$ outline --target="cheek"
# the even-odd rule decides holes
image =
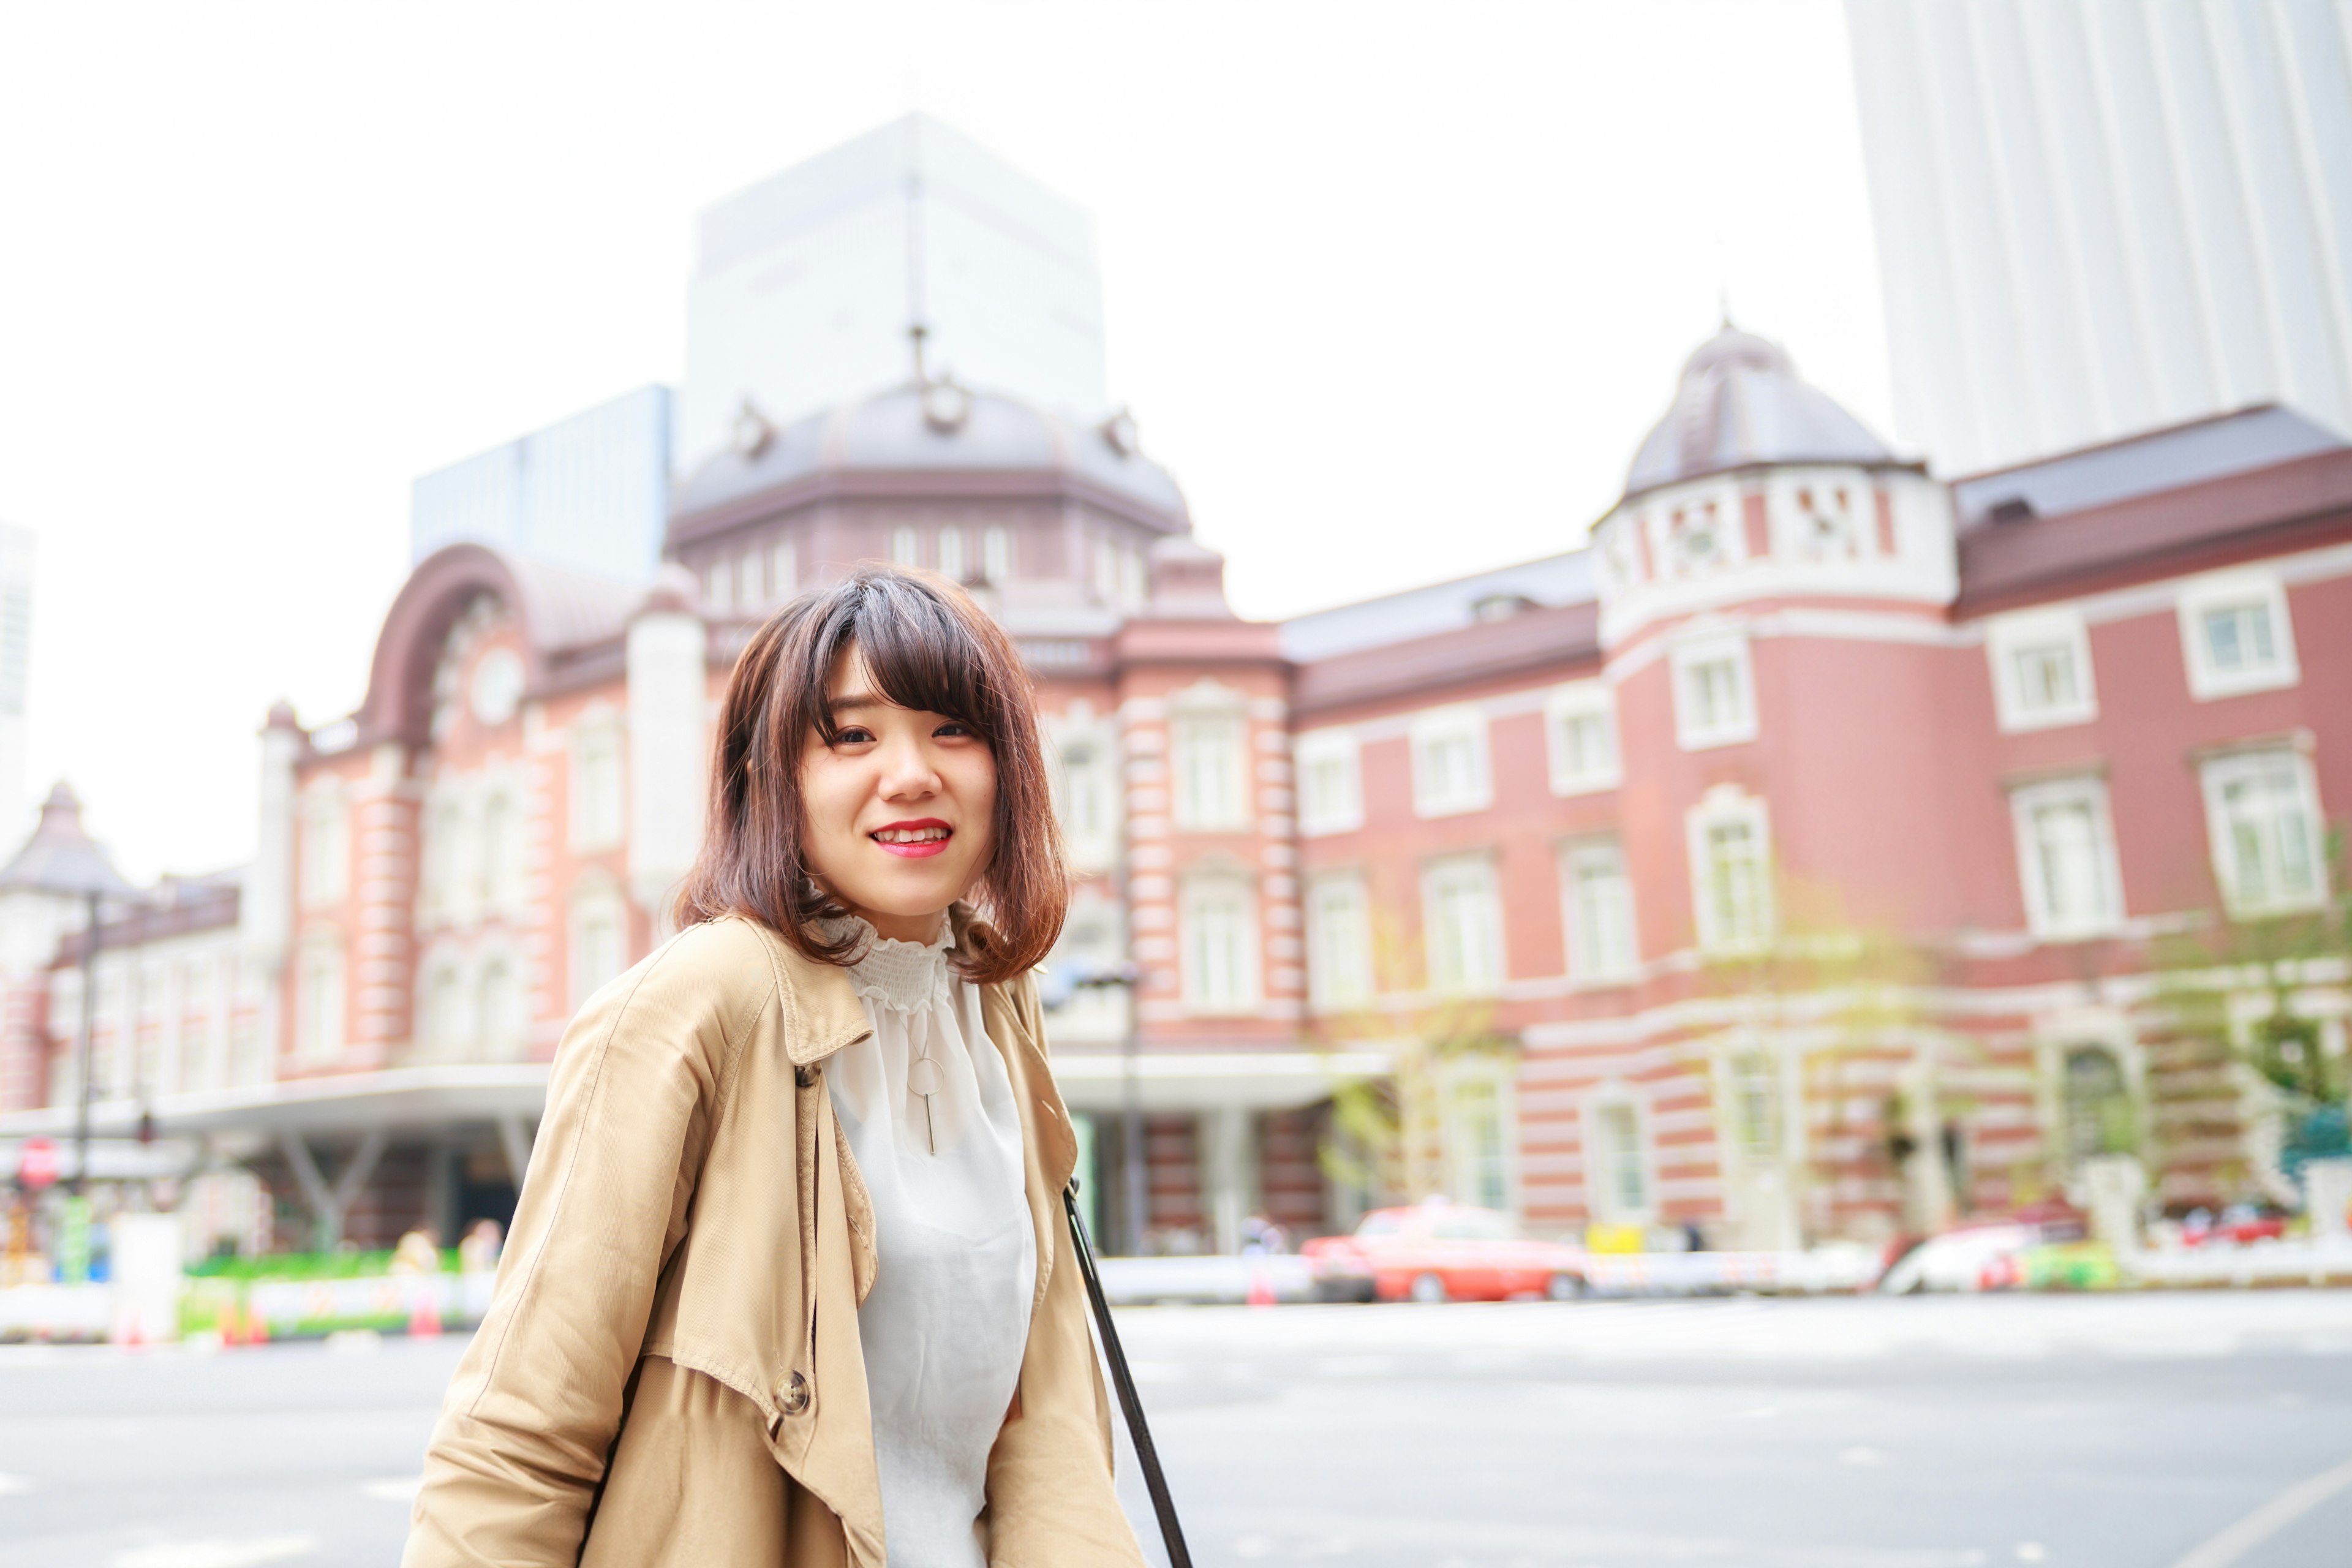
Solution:
[[[819,861],[835,857],[851,842],[857,807],[863,796],[859,784],[844,769],[814,762],[803,765],[800,778],[802,805],[808,837],[808,853]]]
[[[997,771],[993,757],[982,751],[958,758],[953,789],[964,809],[968,833],[977,828],[982,848],[985,849],[992,834],[997,789]]]

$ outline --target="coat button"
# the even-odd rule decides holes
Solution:
[[[796,1371],[778,1388],[781,1405],[785,1414],[796,1415],[804,1412],[810,1404],[810,1395],[807,1382],[802,1373]]]
[[[806,1089],[814,1086],[816,1080],[815,1069],[808,1066],[801,1066],[795,1068],[795,1081],[800,1088]]]

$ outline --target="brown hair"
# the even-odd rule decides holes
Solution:
[[[837,734],[828,692],[836,663],[853,647],[881,695],[907,709],[939,713],[971,725],[992,751],[997,773],[991,850],[971,900],[987,922],[973,921],[955,955],[959,971],[976,983],[1001,983],[1040,963],[1057,939],[1067,907],[1068,887],[1029,679],[1021,658],[1001,627],[956,587],[928,574],[866,563],[832,588],[803,594],[759,628],[735,665],[719,717],[705,842],[674,906],[679,926],[734,913],[761,921],[811,959],[840,965],[856,960],[859,943],[854,933],[829,942],[813,923],[849,912],[808,875],[800,772],[804,746]]]

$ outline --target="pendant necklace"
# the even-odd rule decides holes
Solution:
[[[908,1063],[908,1089],[921,1098],[925,1110],[927,1136],[930,1153],[936,1154],[936,1132],[932,1111],[932,1098],[940,1089],[940,1075],[938,1067],[929,1055],[930,1042],[927,1037],[922,1053]]]

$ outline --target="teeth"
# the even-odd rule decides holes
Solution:
[[[902,844],[931,842],[948,837],[950,829],[934,827],[917,829],[887,829],[878,831],[872,836],[879,842]]]

